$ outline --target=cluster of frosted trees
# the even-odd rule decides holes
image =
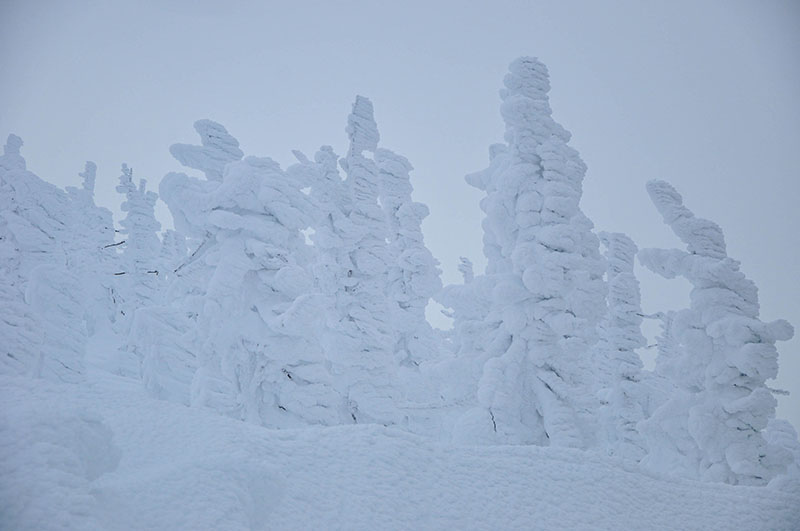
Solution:
[[[269,158],[246,156],[224,126],[208,120],[197,121],[200,145],[172,145],[174,159],[196,174],[170,173],[160,183],[159,194],[172,213],[176,229],[162,232],[153,212],[158,196],[124,164],[117,189],[123,195],[121,229],[114,231],[110,212],[94,204],[95,165],[86,164],[82,188],[57,189],[26,170],[19,138],[11,134],[0,159],[0,337],[3,371],[79,383],[91,364],[140,380],[152,395],[274,428],[375,422],[463,444],[533,444],[596,450],[691,478],[738,484],[780,483],[797,473],[798,439],[789,423],[774,420],[776,402],[766,382],[778,374],[776,341],[789,339],[794,331],[784,320],[766,324],[758,318],[757,289],[728,254],[720,227],[691,213],[671,185],[657,180],[647,184],[654,205],[685,246],[685,250],[639,249],[625,234],[597,232],[579,207],[586,167],[569,143],[570,134],[551,118],[547,69],[533,58],[513,61],[501,92],[506,143],[491,146],[489,168],[467,176],[467,183],[483,191],[485,273],[476,275],[469,260],[462,259],[463,283],[442,287],[436,261],[425,245],[420,227],[429,209],[411,199],[410,162],[381,146],[370,100],[358,96],[347,121],[348,151],[341,156],[325,145],[311,157],[295,151],[296,163],[285,169]],[[645,371],[636,350],[645,346],[634,259],[667,278],[682,276],[693,285],[690,308],[653,316],[663,323],[654,371]],[[119,348],[97,359],[86,360],[86,342],[101,330],[117,336]],[[431,328],[423,312],[432,298],[445,306],[455,325],[447,333]]]

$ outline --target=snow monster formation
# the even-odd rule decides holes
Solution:
[[[650,447],[644,463],[657,469],[679,471],[690,477],[737,484],[765,484],[785,469],[793,458],[788,450],[769,444],[762,433],[774,416],[777,403],[765,381],[778,375],[778,356],[775,341],[791,339],[794,329],[784,320],[765,323],[760,320],[757,287],[739,269],[739,262],[728,257],[722,230],[715,223],[695,216],[683,203],[681,195],[665,181],[652,181],[646,185],[651,198],[666,223],[686,246],[686,250],[645,249],[639,252],[640,261],[651,270],[667,278],[684,277],[693,285],[690,307],[675,314],[673,332],[678,343],[669,367],[671,371],[667,375],[678,388],[673,397],[640,426]]]
[[[162,232],[155,216],[158,197],[124,165],[118,189],[125,197],[117,242],[110,212],[93,203],[97,167],[87,162],[81,188],[58,189],[27,170],[19,137],[9,135],[0,166],[0,373],[83,385],[104,371],[140,381],[150,395],[274,429],[371,423],[463,445],[533,445],[575,448],[611,455],[633,466],[696,480],[800,491],[800,447],[794,427],[775,418],[776,399],[767,384],[778,372],[776,342],[794,335],[787,321],[761,322],[757,289],[728,255],[721,228],[689,211],[675,188],[660,180],[647,184],[652,202],[687,249],[643,249],[623,233],[597,232],[580,207],[586,165],[569,143],[571,134],[552,119],[547,68],[535,58],[521,57],[511,64],[500,95],[506,142],[489,147],[489,168],[467,175],[466,182],[482,191],[484,272],[474,271],[469,258],[460,260],[463,283],[442,287],[437,261],[425,244],[421,224],[430,211],[412,198],[411,162],[381,145],[371,100],[357,95],[346,121],[347,153],[341,157],[325,145],[311,158],[294,151],[297,162],[284,169],[271,158],[247,156],[224,126],[207,119],[195,122],[201,145],[174,144],[169,150],[182,165],[203,175],[167,174],[158,192],[171,211],[176,229]],[[642,265],[667,278],[684,277],[692,286],[689,308],[643,316],[634,268],[637,255]],[[643,318],[661,318],[654,370],[646,370],[638,354],[647,345],[641,327]],[[435,330],[424,316],[430,298],[441,302],[454,323],[450,331]]]
[[[586,167],[575,150],[567,145],[571,135],[552,119],[548,97],[549,83],[546,67],[534,58],[524,57],[512,62],[502,95],[501,113],[506,124],[506,146],[493,146],[490,168],[466,177],[469,184],[487,192],[480,205],[484,213],[484,252],[488,260],[487,273],[493,287],[486,322],[491,332],[483,348],[490,353],[477,388],[478,407],[465,414],[457,427],[460,439],[478,437],[487,442],[567,446],[583,448],[593,445],[592,405],[596,387],[591,377],[592,360],[588,359],[589,348],[596,340],[597,326],[605,311],[603,275],[605,268],[593,226],[578,206]]]

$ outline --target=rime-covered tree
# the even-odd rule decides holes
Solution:
[[[793,458],[787,450],[768,443],[764,436],[764,430],[774,415],[777,402],[765,382],[777,375],[779,357],[774,342],[791,338],[794,330],[785,320],[763,323],[759,318],[759,306],[756,285],[739,270],[739,263],[728,256],[722,230],[713,222],[697,217],[685,206],[679,193],[665,181],[651,181],[647,186],[650,197],[666,223],[686,246],[686,250],[645,249],[639,252],[639,259],[645,266],[666,278],[685,277],[692,285],[689,308],[676,313],[671,330],[677,344],[672,349],[673,358],[664,364],[677,387],[675,394],[641,425],[650,452],[643,462],[648,466],[706,480],[740,484],[765,484],[786,468]]]
[[[585,166],[577,152],[566,144],[571,135],[552,119],[548,97],[549,83],[546,67],[536,59],[524,57],[512,62],[502,95],[501,113],[506,124],[506,147],[493,147],[490,168],[467,177],[467,181],[487,193],[480,206],[484,211],[484,251],[488,259],[487,274],[493,277],[491,308],[486,321],[501,323],[491,338],[490,355],[478,388],[478,408],[463,420],[476,426],[476,435],[485,439],[487,430],[497,442],[584,447],[593,443],[591,421],[595,387],[589,371],[588,350],[596,339],[596,326],[604,312],[604,265],[592,224],[579,208]]]
[[[339,398],[332,388],[324,364],[323,351],[314,334],[320,328],[319,299],[314,293],[313,278],[303,262],[305,242],[302,232],[309,224],[311,202],[302,191],[303,185],[268,158],[247,157],[226,167],[222,184],[206,197],[210,212],[207,229],[220,249],[198,321],[198,336],[201,341],[202,362],[193,380],[192,404],[211,407],[234,417],[272,427],[288,427],[309,424],[334,424],[340,421]]]
[[[208,254],[209,249],[219,249],[214,244],[213,233],[208,230],[208,218],[211,208],[208,203],[211,192],[221,185],[223,168],[229,163],[241,160],[243,153],[239,148],[239,143],[222,125],[207,119],[195,122],[194,127],[201,139],[201,146],[175,144],[170,147],[171,154],[186,167],[203,172],[206,178],[200,179],[181,173],[170,172],[161,181],[159,191],[161,198],[168,206],[173,217],[176,230],[184,235],[190,255],[173,270],[175,279],[169,288],[171,297],[191,319],[195,319],[213,269],[212,264],[218,259]]]
[[[84,319],[84,309],[79,298],[80,288],[78,280],[68,267],[68,257],[63,245],[73,237],[70,223],[72,203],[64,191],[44,181],[28,170],[20,151],[22,140],[13,134],[8,137],[0,163],[0,258],[0,291],[3,295],[3,303],[0,307],[0,342],[3,346],[2,371],[70,382],[83,379],[85,347],[87,336]]]
[[[206,178],[191,177],[183,173],[169,173],[162,180],[159,187],[160,196],[170,209],[178,235],[171,237],[169,231],[165,235],[161,250],[162,265],[169,262],[169,270],[165,277],[164,297],[159,305],[143,309],[136,313],[127,347],[136,352],[142,363],[142,377],[145,386],[153,396],[186,404],[191,402],[191,383],[199,363],[198,356],[202,343],[198,336],[197,319],[203,307],[207,287],[214,272],[214,265],[218,260],[219,249],[208,222],[210,211],[210,194],[220,186],[225,165],[240,160],[243,156],[237,140],[221,125],[209,120],[199,120],[193,125],[201,139],[201,145],[173,144],[170,149],[173,156],[186,167],[202,172]]]
[[[42,340],[41,327],[36,315],[24,299],[24,287],[25,279],[21,276],[19,247],[14,233],[9,226],[5,203],[0,211],[0,298],[3,302],[0,307],[0,370],[4,374],[32,374],[35,361],[39,356]],[[11,193],[9,183],[5,179],[4,169],[0,167],[0,197]],[[0,165],[4,161],[0,156]]]
[[[205,175],[207,180],[219,183],[223,180],[224,170],[227,164],[240,160],[244,155],[239,146],[239,142],[220,124],[208,119],[195,121],[194,127],[201,139],[201,146],[185,144],[175,144],[170,147],[171,154],[184,166],[202,171]]]
[[[606,250],[608,303],[608,312],[599,325],[599,340],[593,349],[593,356],[602,385],[601,394],[604,405],[599,409],[603,436],[601,442],[610,454],[638,461],[646,454],[645,446],[638,432],[637,423],[645,418],[645,406],[647,402],[647,393],[641,382],[643,364],[635,349],[645,347],[646,341],[641,332],[642,318],[639,285],[633,271],[637,248],[633,241],[624,234],[601,232],[600,238]]]
[[[83,172],[78,175],[82,178],[82,185],[78,187],[67,187],[66,190],[72,203],[71,220],[73,237],[64,242],[68,259],[68,266],[75,274],[81,287],[81,296],[86,313],[85,317],[90,335],[94,333],[96,326],[111,322],[116,318],[114,273],[120,271],[114,241],[115,234],[112,213],[107,209],[96,205],[94,197],[97,166],[93,162],[87,161]]]
[[[124,241],[120,258],[121,271],[115,274],[119,280],[119,291],[122,295],[123,303],[120,311],[124,317],[123,322],[129,324],[136,309],[154,304],[158,301],[159,259],[161,243],[157,234],[161,227],[155,216],[154,210],[158,195],[154,192],[146,189],[146,179],[140,179],[138,186],[133,182],[133,170],[123,163],[117,191],[126,196],[120,208],[127,216],[120,221],[122,237]]]
[[[375,153],[375,159],[378,166],[381,186],[379,198],[387,219],[388,231],[388,247],[387,294],[393,315],[395,334],[395,358],[403,367],[415,367],[427,359],[435,358],[438,354],[438,339],[425,316],[425,309],[429,300],[442,288],[438,263],[425,245],[421,227],[422,220],[430,213],[424,204],[414,202],[411,197],[412,188],[408,174],[413,168],[406,158],[386,149],[378,149]]]
[[[375,422],[393,425],[401,420],[397,407],[398,396],[395,385],[396,367],[392,345],[393,337],[390,308],[385,296],[388,257],[386,241],[387,234],[384,214],[378,202],[380,182],[379,171],[374,161],[365,155],[364,151],[375,152],[379,138],[377,126],[374,120],[372,103],[366,98],[358,96],[353,106],[346,129],[350,142],[348,154],[339,162],[346,174],[345,185],[349,194],[348,221],[342,244],[352,263],[341,288],[344,292],[337,302],[336,324],[327,341],[327,354],[337,387],[347,401],[347,409],[354,422]]]
[[[355,282],[352,277],[353,262],[349,252],[355,233],[349,216],[352,206],[349,188],[338,171],[338,157],[330,146],[323,146],[318,151],[312,161],[300,152],[293,152],[299,162],[289,167],[286,171],[309,188],[309,195],[314,204],[311,220],[311,233],[309,237],[312,243],[314,251],[311,266],[318,290],[329,299],[328,303],[333,306],[331,322],[327,325],[335,336],[339,322],[344,313],[349,300],[351,289]]]
[[[389,303],[393,326],[393,349],[395,362],[399,364],[398,385],[407,406],[408,427],[413,431],[439,432],[439,411],[425,406],[436,400],[437,392],[428,367],[421,367],[426,362],[434,362],[443,356],[442,341],[426,319],[425,312],[428,302],[442,287],[438,262],[425,245],[421,225],[423,219],[430,213],[426,205],[412,201],[409,173],[413,168],[406,158],[386,149],[377,149],[374,158],[379,168],[380,186],[379,199],[387,220],[388,266],[385,292]]]

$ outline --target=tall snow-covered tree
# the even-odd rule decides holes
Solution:
[[[684,205],[681,195],[665,181],[651,181],[647,186],[650,197],[666,223],[686,246],[686,250],[645,249],[639,252],[639,259],[645,266],[666,278],[685,277],[692,285],[689,308],[676,313],[671,331],[677,344],[671,350],[674,358],[663,364],[677,387],[675,394],[641,425],[650,452],[643,463],[661,470],[671,470],[690,477],[736,484],[764,484],[786,469],[792,458],[788,451],[767,442],[763,432],[774,415],[777,402],[765,382],[777,375],[779,357],[774,342],[791,338],[794,330],[785,320],[763,323],[759,318],[759,306],[756,285],[739,270],[739,263],[728,256],[722,230],[713,222],[697,217]]]
[[[342,178],[337,167],[339,158],[330,146],[323,146],[317,151],[313,162],[299,152],[294,152],[299,162],[289,167],[286,171],[309,188],[309,195],[314,204],[310,238],[314,248],[314,254],[311,266],[318,290],[328,298],[333,308],[330,321],[326,326],[330,329],[330,335],[337,335],[339,321],[346,311],[351,289],[355,282],[352,277],[353,263],[349,250],[352,245],[351,239],[355,237],[353,226],[349,216],[352,206],[352,201],[347,184]]]
[[[425,309],[429,301],[442,287],[438,262],[425,245],[421,227],[422,220],[430,213],[425,205],[413,201],[411,197],[412,188],[408,174],[413,168],[406,158],[385,149],[379,149],[374,153],[381,180],[380,201],[388,222],[388,250],[387,293],[394,316],[395,340],[395,356],[402,366],[417,366],[423,361],[437,355],[438,340],[425,316]]]
[[[164,293],[160,305],[140,310],[136,313],[127,347],[136,352],[142,363],[142,377],[145,386],[152,396],[187,404],[191,402],[191,383],[199,364],[198,356],[202,342],[197,336],[198,332],[197,319],[203,307],[207,288],[214,271],[214,265],[218,260],[219,247],[214,238],[214,232],[209,230],[210,194],[221,185],[223,171],[227,164],[241,159],[243,154],[236,139],[220,124],[209,120],[199,120],[193,125],[201,140],[201,145],[175,144],[170,147],[171,154],[186,167],[202,172],[206,178],[191,177],[183,173],[169,173],[161,180],[159,194],[170,210],[179,236],[171,237],[169,231],[165,235],[161,253],[162,265],[169,261],[169,270],[166,275]]]
[[[346,129],[350,142],[348,153],[340,162],[346,174],[346,184],[350,197],[350,205],[343,246],[352,263],[342,287],[344,291],[338,303],[335,327],[328,340],[327,353],[338,389],[346,397],[348,410],[354,422],[373,422],[392,424],[402,421],[397,408],[398,397],[395,382],[397,364],[394,360],[392,318],[385,294],[388,255],[386,241],[387,236],[385,217],[378,202],[380,183],[379,171],[374,161],[363,153],[376,151],[379,138],[377,126],[374,120],[372,103],[366,98],[357,96]]]
[[[506,124],[506,147],[493,146],[490,168],[467,177],[467,181],[487,193],[480,206],[484,211],[484,251],[488,259],[487,274],[494,277],[488,322],[500,323],[490,341],[491,358],[486,362],[478,391],[479,409],[465,416],[464,422],[475,425],[479,438],[492,438],[498,442],[583,447],[594,443],[590,420],[596,387],[589,370],[588,350],[596,340],[596,327],[604,312],[604,264],[599,252],[599,242],[588,219],[579,208],[585,166],[576,151],[567,145],[571,135],[552,119],[548,97],[549,83],[546,67],[535,58],[523,57],[513,62],[503,83],[501,113]]]
[[[68,259],[68,267],[73,271],[79,282],[83,304],[86,313],[85,317],[89,333],[93,334],[97,326],[114,321],[117,311],[113,302],[115,285],[113,273],[118,272],[117,258],[112,213],[107,209],[96,205],[94,197],[97,166],[92,162],[87,160],[84,171],[79,174],[83,184],[79,187],[67,187],[66,190],[72,203],[71,213],[72,237],[64,242]]]
[[[610,454],[638,461],[645,455],[646,449],[636,425],[645,418],[645,409],[648,399],[647,392],[641,383],[643,364],[635,349],[645,347],[646,341],[641,332],[642,318],[639,285],[633,271],[637,247],[626,234],[602,232],[600,238],[606,250],[605,254],[607,261],[608,312],[599,325],[599,340],[593,349],[593,356],[602,385],[603,406],[599,409],[603,435],[601,443]]]
[[[385,291],[392,317],[394,362],[398,364],[398,385],[406,411],[408,428],[414,431],[439,432],[439,410],[428,407],[437,397],[435,384],[430,378],[430,371],[420,365],[440,359],[443,353],[441,337],[436,334],[426,318],[425,311],[428,303],[442,288],[437,261],[425,244],[420,224],[429,213],[428,207],[411,199],[412,188],[409,173],[413,168],[406,158],[386,149],[378,148],[375,153],[375,160],[379,170],[380,184],[379,200],[385,215],[387,224],[388,264]]]
[[[222,184],[207,197],[210,210],[207,229],[220,249],[198,322],[203,360],[193,382],[192,404],[208,406],[234,417],[272,427],[289,427],[307,424],[334,424],[340,421],[340,399],[331,386],[324,364],[324,353],[315,336],[321,322],[319,298],[315,295],[313,278],[306,268],[303,231],[310,223],[311,202],[302,191],[303,185],[268,158],[247,157],[226,167]]]
[[[175,144],[170,147],[171,154],[186,167],[203,172],[206,178],[200,179],[181,173],[171,172],[162,179],[159,188],[160,197],[168,206],[173,217],[176,230],[184,235],[190,255],[174,269],[174,280],[169,287],[170,298],[191,320],[195,320],[204,295],[204,291],[213,273],[213,264],[218,259],[208,253],[210,249],[220,250],[213,239],[215,233],[208,231],[208,217],[210,213],[209,199],[211,192],[221,185],[223,171],[227,164],[241,160],[243,155],[238,142],[221,124],[206,119],[195,121],[194,127],[201,139],[201,146]]]
[[[146,179],[140,179],[138,186],[133,182],[133,170],[123,163],[117,191],[125,195],[126,200],[121,205],[122,211],[127,213],[125,218],[119,224],[123,227],[120,231],[124,240],[120,259],[121,271],[116,274],[120,281],[120,289],[124,302],[120,312],[125,316],[124,321],[129,324],[136,309],[157,303],[159,285],[158,280],[159,272],[158,268],[161,243],[157,234],[160,229],[160,223],[156,220],[154,210],[158,195],[154,192],[146,189]]]
[[[85,348],[87,336],[84,319],[84,309],[79,298],[79,282],[67,266],[68,256],[63,245],[73,237],[70,222],[72,205],[68,195],[62,190],[44,181],[26,169],[26,163],[20,152],[23,141],[13,134],[8,137],[0,163],[0,246],[0,274],[0,290],[3,294],[3,303],[0,307],[0,342],[4,351],[2,369],[9,372],[26,374],[61,381],[74,382],[83,379]]]

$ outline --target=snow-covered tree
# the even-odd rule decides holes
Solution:
[[[120,223],[122,229],[119,231],[124,239],[120,260],[121,270],[117,273],[120,283],[119,291],[124,301],[120,312],[125,316],[125,321],[129,322],[137,308],[153,305],[157,302],[159,285],[158,280],[159,272],[158,268],[161,245],[158,235],[161,226],[155,217],[154,209],[158,196],[155,192],[146,189],[146,180],[141,178],[137,187],[133,181],[133,170],[123,163],[117,191],[125,195],[126,200],[121,204],[121,210],[127,213],[125,218]]]
[[[189,255],[173,269],[174,279],[168,289],[173,306],[180,306],[190,319],[195,320],[200,307],[217,258],[209,254],[210,249],[220,250],[214,240],[214,233],[208,230],[208,219],[211,209],[209,202],[212,191],[221,185],[223,171],[226,164],[240,160],[243,156],[238,142],[222,125],[210,120],[199,120],[193,125],[201,139],[201,146],[174,143],[169,150],[175,158],[187,167],[203,172],[207,178],[200,179],[181,173],[170,172],[161,181],[159,191],[161,198],[168,206],[173,217],[175,229],[185,237]]]
[[[9,372],[26,374],[61,381],[74,382],[83,379],[85,349],[87,334],[84,321],[84,309],[79,298],[79,282],[68,267],[68,257],[63,245],[73,237],[70,223],[72,203],[64,191],[44,181],[26,169],[26,163],[20,152],[22,140],[13,134],[8,137],[0,163],[0,260],[0,290],[3,295],[3,303],[0,307],[0,342],[4,351],[2,369]]]
[[[491,358],[486,362],[478,391],[479,410],[469,413],[464,422],[477,424],[478,433],[494,432],[495,441],[581,447],[592,444],[591,416],[596,386],[592,379],[587,352],[596,339],[596,326],[604,312],[604,264],[591,223],[578,207],[586,167],[575,150],[566,145],[571,135],[552,119],[548,97],[549,83],[546,67],[536,59],[524,57],[513,62],[506,78],[501,113],[505,121],[507,147],[493,147],[490,168],[467,177],[467,182],[487,192],[480,205],[484,212],[484,251],[488,260],[487,274],[494,277],[488,322],[501,322],[490,343]]]
[[[175,271],[187,258],[187,251],[186,240],[183,234],[171,229],[169,229],[163,232],[161,249],[159,262],[160,266],[160,274],[164,276],[166,280],[170,280]]]
[[[411,199],[412,187],[408,173],[413,169],[407,158],[383,148],[375,150],[375,160],[379,170],[380,184],[379,200],[387,221],[388,264],[385,291],[392,317],[394,362],[398,364],[398,385],[406,413],[409,430],[428,433],[440,431],[439,420],[440,410],[427,407],[437,400],[436,386],[430,378],[430,372],[421,364],[441,359],[443,352],[442,341],[426,319],[425,310],[430,299],[442,289],[438,262],[425,245],[420,223],[429,213],[428,207]]]
[[[239,142],[220,124],[208,119],[195,121],[194,127],[201,139],[201,146],[185,144],[175,144],[170,147],[171,154],[184,166],[202,171],[205,175],[207,180],[219,183],[223,180],[224,167],[229,163],[241,160],[244,155],[239,146]]]
[[[603,404],[599,412],[604,436],[601,442],[610,454],[639,461],[647,451],[637,429],[637,423],[645,418],[645,406],[647,402],[647,393],[641,382],[643,364],[635,349],[645,347],[646,341],[641,332],[642,320],[639,285],[633,271],[637,247],[629,237],[623,234],[602,232],[599,237],[606,249],[605,255],[607,264],[608,312],[599,325],[599,339],[593,350],[593,357],[602,386],[601,393]]]
[[[7,213],[3,209],[0,213],[0,301],[0,345],[0,371],[4,374],[32,374],[35,361],[39,355],[43,338],[40,324],[36,315],[24,299],[24,280],[20,273],[20,263],[19,246],[6,218]],[[0,195],[4,195],[9,191],[7,183],[0,175]]]
[[[375,154],[381,180],[380,200],[388,221],[388,245],[389,265],[387,273],[387,293],[393,314],[395,333],[395,357],[402,366],[418,366],[422,361],[437,356],[438,339],[425,316],[425,309],[429,301],[442,287],[438,262],[425,245],[421,227],[422,220],[429,214],[428,208],[423,204],[412,201],[409,174],[412,167],[406,158],[385,149],[378,149]]]
[[[299,152],[294,153],[300,163],[290,166],[287,170],[294,178],[303,183],[309,188],[309,195],[314,204],[314,212],[312,212],[310,240],[313,244],[314,254],[311,266],[318,290],[327,297],[333,308],[330,321],[326,326],[331,330],[328,335],[335,336],[338,332],[338,324],[345,312],[349,299],[351,289],[355,282],[352,277],[353,263],[349,250],[352,246],[351,240],[355,235],[352,223],[349,217],[352,206],[349,188],[338,171],[338,157],[330,146],[324,146],[316,153],[313,162]]]
[[[66,190],[72,202],[71,217],[70,221],[73,237],[64,242],[68,260],[68,266],[75,274],[81,287],[81,297],[86,314],[85,317],[89,333],[93,334],[98,324],[113,322],[116,317],[117,310],[114,303],[115,293],[114,273],[120,271],[114,241],[115,234],[112,214],[107,208],[96,206],[94,196],[97,166],[92,162],[87,161],[83,172],[78,175],[82,178],[82,185],[78,187],[67,187]]]
[[[210,194],[221,185],[223,171],[226,164],[240,160],[243,156],[237,140],[221,125],[210,120],[199,120],[193,125],[201,139],[201,146],[174,144],[169,150],[177,160],[189,168],[201,171],[206,177],[202,179],[175,172],[167,174],[160,183],[159,194],[170,210],[177,231],[173,239],[168,230],[162,243],[161,258],[162,267],[168,263],[169,270],[165,276],[164,295],[159,305],[139,310],[135,315],[127,345],[141,359],[143,383],[153,396],[188,404],[191,399],[191,383],[199,364],[198,357],[202,343],[198,336],[197,319],[203,307],[207,288],[213,274],[219,251],[213,232],[209,230]]]
[[[385,295],[388,255],[386,241],[387,234],[384,214],[378,202],[380,182],[379,171],[374,161],[364,155],[365,151],[376,152],[379,136],[377,126],[374,120],[372,103],[366,98],[358,96],[348,119],[347,132],[350,142],[347,156],[339,161],[347,176],[345,181],[350,197],[350,206],[342,244],[352,263],[340,285],[344,292],[337,302],[337,313],[333,331],[327,339],[327,354],[338,390],[346,397],[348,411],[354,422],[374,422],[393,425],[401,420],[397,407],[398,398],[395,383],[397,364],[394,359],[392,317]]]
[[[647,187],[651,198],[667,224],[686,246],[686,250],[645,249],[639,252],[639,259],[645,266],[666,278],[685,277],[692,285],[689,308],[676,313],[670,332],[678,344],[670,348],[672,358],[663,364],[677,387],[675,394],[641,425],[650,452],[643,462],[649,466],[707,480],[739,484],[765,484],[785,469],[792,458],[788,451],[767,442],[763,432],[774,415],[777,402],[765,382],[777,375],[779,357],[774,342],[791,338],[794,330],[785,320],[763,323],[759,318],[759,306],[756,285],[739,270],[739,263],[728,256],[722,230],[713,222],[697,217],[685,206],[679,193],[665,181],[651,181]]]
[[[303,263],[305,240],[301,231],[309,225],[311,203],[302,191],[303,185],[281,169],[275,161],[265,158],[249,157],[226,167],[222,184],[206,198],[210,209],[207,228],[220,248],[198,321],[198,336],[201,341],[202,362],[193,382],[192,404],[211,407],[237,418],[273,427],[287,427],[308,424],[334,424],[339,422],[341,401],[332,388],[324,364],[323,351],[315,336],[321,324],[319,297],[314,294],[313,278]]]

